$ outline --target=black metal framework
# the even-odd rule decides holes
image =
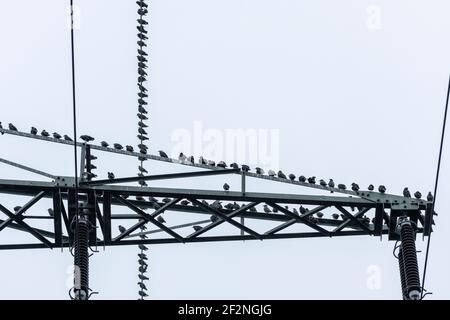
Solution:
[[[430,201],[373,192],[344,190],[241,171],[237,169],[228,169],[155,156],[78,143],[82,150],[81,169],[78,199],[94,207],[88,218],[94,230],[90,234],[89,245],[105,246],[247,240],[258,240],[372,235],[376,236],[389,235],[389,240],[399,240],[396,228],[398,218],[406,216],[417,225],[417,232],[427,236],[431,231],[432,215]],[[0,244],[0,249],[23,249],[68,247],[74,238],[69,224],[75,213],[75,183],[73,177],[56,176],[0,158],[0,162],[52,178],[52,182],[9,180],[0,180],[0,193],[30,196],[34,197],[14,213],[0,204],[0,209],[9,219],[0,220],[0,231],[7,228],[29,233],[37,239],[37,243],[17,244]],[[208,170],[136,177],[129,177],[110,180],[94,180],[86,178],[86,164],[92,149],[148,159],[175,163]],[[238,191],[219,191],[188,189],[137,187],[121,185],[121,183],[142,180],[161,180],[237,173],[242,176],[242,189]],[[277,182],[288,183],[311,188],[333,191],[332,196],[317,195],[262,193],[245,191],[245,182],[247,178],[267,179]],[[156,219],[160,214],[171,211],[182,212],[193,221],[181,225],[167,226]],[[26,212],[35,204],[44,198],[52,198],[54,216],[27,216]],[[4,129],[0,129],[1,132],[29,138],[44,140],[73,146],[73,142]],[[52,230],[45,230],[31,227],[28,221],[34,219],[53,219]],[[136,223],[122,233],[116,234],[111,225],[120,220],[130,220]],[[269,229],[259,230],[251,226],[251,221],[265,221],[273,224]],[[215,232],[222,223],[234,226],[237,232],[221,229],[219,235]],[[218,201],[236,203],[232,209],[211,204]],[[197,230],[185,236],[177,231],[197,225]],[[114,214],[117,207],[129,208],[130,214]],[[323,211],[336,213],[334,219],[317,215]],[[154,227],[147,231],[139,230],[143,225]],[[305,211],[299,213],[295,208],[304,205]],[[292,231],[294,226],[303,226],[298,230]],[[261,209],[265,204],[267,213]],[[150,236],[142,239],[143,234]],[[204,215],[210,216],[205,220]],[[130,199],[136,197],[141,200]]]

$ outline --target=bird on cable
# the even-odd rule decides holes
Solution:
[[[266,174],[265,173],[263,169],[259,167],[256,167],[255,169],[257,174],[262,175]]]
[[[384,185],[380,185],[378,189],[379,192],[384,194],[386,191],[386,187]]]
[[[94,138],[88,135],[82,135],[81,137],[80,135],[80,139],[86,142],[90,142],[95,140]]]
[[[335,214],[332,214],[332,218],[335,220],[339,219],[339,215],[337,213],[333,213]]]
[[[200,156],[199,159],[199,164],[206,165],[207,164],[207,160],[202,157],[204,156]]]
[[[141,75],[138,77],[138,82],[141,83],[148,81],[147,80],[147,78]]]
[[[138,95],[141,98],[147,98],[148,96],[149,95],[143,92],[138,92],[137,96]],[[138,61],[138,65],[142,66],[140,67],[143,68],[147,68],[147,65],[145,63],[139,62]]]
[[[139,127],[138,129],[138,133],[142,134],[143,135],[147,135],[147,133],[144,129]]]
[[[118,150],[122,150],[123,148],[123,146],[122,145],[118,143],[114,143],[114,149]]]
[[[148,260],[147,256],[145,254],[139,253],[138,252],[138,257],[143,260]]]
[[[138,271],[141,273],[146,273],[147,272],[147,268],[142,266],[139,266]]]
[[[144,99],[140,98],[139,100],[138,98],[138,103],[141,105],[148,105],[148,104]],[[147,111],[143,112],[141,113],[147,113]]]
[[[269,213],[272,212],[268,206],[269,205],[264,205],[263,209],[265,213]]]
[[[421,199],[422,197],[422,195],[420,191],[416,191],[414,194],[415,198],[417,199]]]
[[[299,215],[299,213],[297,209],[295,208],[293,208],[293,212],[295,215]]]
[[[301,205],[299,208],[299,210],[302,215],[306,213],[307,212],[306,208],[305,208]]]
[[[138,46],[143,47],[147,47],[147,45],[144,41],[140,40],[137,41]]]
[[[304,183],[305,181],[306,183],[306,179],[307,180],[305,176],[301,175],[299,177],[299,181]]]
[[[140,165],[139,164],[138,169],[141,173],[148,173],[148,172],[145,168]]]
[[[91,171],[92,170],[98,169],[97,168],[95,165],[91,164],[90,167]],[[85,165],[85,169],[89,168],[87,167],[89,166]]]
[[[276,175],[275,171],[274,171],[270,169],[268,172],[268,176],[273,177],[277,176]]]
[[[124,233],[126,230],[126,228],[121,225],[119,225],[118,228],[120,233]]]
[[[352,191],[358,192],[360,188],[358,184],[354,183],[352,183],[351,186]]]
[[[147,14],[148,12],[148,10],[144,8],[140,8],[139,10],[138,8],[138,14],[142,16]]]
[[[12,209],[16,212],[17,212],[23,207],[19,206],[16,206]]]
[[[144,72],[146,71],[141,68],[138,68],[138,74],[142,76],[147,76],[147,72]],[[139,103],[141,103],[140,101]]]
[[[327,185],[326,181],[322,179],[320,179],[319,184],[324,187],[328,186]]]
[[[143,57],[145,56],[138,56],[140,55],[137,56],[138,62],[142,62],[144,63],[148,62],[147,58]],[[145,87],[141,88],[140,86],[139,89],[144,92],[148,91]],[[139,87],[139,84],[138,85]]]
[[[149,146],[144,145],[146,144],[141,143],[139,145],[138,143],[138,148],[141,149],[146,149],[147,151],[148,147]]]
[[[371,184],[368,186],[368,190],[371,191],[375,190],[374,189],[374,185],[372,184]]]
[[[145,34],[141,32],[142,33],[138,33],[137,35],[139,39],[143,40],[147,40],[148,38]]]
[[[223,186],[223,188],[226,192],[227,191],[231,188],[230,187],[226,182]]]
[[[142,8],[147,8],[148,6],[144,1],[140,0],[136,1],[136,3]]]
[[[9,130],[14,131],[18,131],[18,129],[11,123],[9,123],[8,128],[9,126]]]
[[[411,197],[411,194],[408,188],[409,187],[405,187],[403,190],[403,196],[409,198]]]
[[[234,202],[233,205],[233,210],[236,210],[240,209],[240,205],[238,203]]]
[[[344,184],[338,184],[338,189],[342,190],[346,190],[346,185]]]
[[[296,177],[295,175],[291,173],[290,175],[289,173],[289,179],[292,181],[294,181]]]
[[[143,297],[147,297],[149,295],[147,293],[142,290],[138,291],[139,296]]]
[[[54,210],[50,208],[48,209],[48,213],[50,217],[54,217]]]
[[[101,146],[105,148],[109,147],[109,144],[105,141],[101,141]]]
[[[149,126],[144,123],[145,122],[140,121],[139,120],[138,125],[138,126],[142,128],[146,128]]]
[[[250,167],[247,165],[243,164],[241,167],[241,170],[245,172],[249,172],[250,171]]]
[[[286,179],[286,175],[280,170],[278,172],[278,177],[284,179]]]
[[[140,180],[139,179],[138,184],[143,187],[147,187],[149,185],[144,181],[146,180]]]
[[[143,135],[137,135],[138,139],[143,141],[148,140],[149,140],[149,138]]]
[[[147,288],[143,282],[138,282],[137,284],[139,285],[141,289],[146,290],[147,290]]]
[[[65,135],[63,136],[65,141],[73,142],[72,138],[71,138],[67,135]]]
[[[227,203],[225,206],[225,208],[229,210],[233,210],[233,206],[234,207],[232,203]]]
[[[90,160],[96,160],[99,158],[95,157],[97,156],[91,155],[89,157]]]
[[[164,151],[160,150],[158,151],[160,156],[160,157],[165,158],[170,158],[168,156]]]
[[[137,50],[139,55],[144,56],[148,56],[148,55],[144,50],[140,49]]]
[[[139,156],[138,159],[140,161],[144,161],[149,160],[147,158],[143,156]]]
[[[321,218],[325,215],[321,212],[317,212],[316,215],[318,218]]]
[[[146,25],[149,23],[145,20],[140,18],[136,20],[138,21],[137,22],[142,25]]]
[[[199,231],[203,228],[202,227],[197,225],[194,225],[193,227],[194,231],[198,232]]]
[[[134,148],[132,146],[128,145],[126,145],[125,149],[126,147],[126,151],[131,152],[135,151],[134,150]]]
[[[57,139],[61,139],[62,136],[59,134],[55,132],[53,134],[53,138]]]
[[[225,162],[224,161],[220,161],[217,163],[217,167],[226,168],[227,166]]]
[[[114,180],[115,178],[115,177],[114,173],[110,172],[108,172],[107,175],[108,175],[108,179],[110,180]]]
[[[434,198],[431,192],[430,191],[427,195],[427,200],[428,202],[432,202],[434,199]]]
[[[229,165],[231,166],[230,167],[234,169],[240,169],[239,165],[237,163],[233,163]]]
[[[148,32],[143,26],[139,25],[138,27],[137,25],[137,30],[141,33],[147,34]]]
[[[155,219],[159,222],[162,223],[166,223],[165,219],[161,216],[159,216]]]
[[[143,275],[139,275],[141,274],[138,275],[139,279],[144,280],[149,280],[149,278]]]
[[[316,177],[314,176],[308,178],[308,183],[313,184],[317,183],[316,182]]]
[[[38,131],[37,128],[33,127],[31,127],[30,133],[34,135],[37,135]]]
[[[147,251],[149,249],[144,245],[140,244],[139,246],[138,244],[138,248],[143,251]]]
[[[208,160],[207,163],[207,165],[211,166],[215,166],[215,161],[212,160]]]
[[[43,131],[42,129],[41,136],[48,137],[51,135],[44,129]]]

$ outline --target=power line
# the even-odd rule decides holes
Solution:
[[[446,123],[448,110],[450,91],[450,75],[449,77],[448,88],[447,92],[446,103],[444,114],[442,129],[440,145],[438,160],[436,174],[434,190],[434,198],[432,204],[431,210],[431,214],[434,215],[435,202],[436,202],[438,184],[439,180],[440,170],[443,146],[445,135]],[[424,267],[424,271],[422,283],[422,299],[424,296],[424,291],[426,276],[427,267],[431,238],[431,231],[428,237],[426,251]]]

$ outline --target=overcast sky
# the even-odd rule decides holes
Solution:
[[[258,133],[258,140],[269,132],[271,153],[268,161],[286,171],[345,183],[358,182],[361,186],[385,184],[390,192],[400,194],[405,185],[424,194],[433,189],[442,119],[450,65],[448,1],[402,1],[198,0],[152,0],[150,4],[149,77],[150,149],[152,154],[161,149],[172,153],[179,145],[180,134],[190,134],[189,141],[199,150],[186,150],[197,155],[211,149],[210,138],[245,129]],[[397,260],[392,255],[393,242],[365,236],[361,237],[162,245],[152,246],[149,253],[150,299],[311,299],[401,299]],[[67,26],[69,1],[53,0],[0,1],[0,120],[4,126],[11,122],[26,132],[33,125],[46,131],[72,134],[70,31]],[[76,63],[78,130],[102,140],[136,145],[136,70],[136,2],[129,0],[74,0],[77,6]],[[1,299],[66,299],[71,279],[69,274],[73,259],[68,250],[0,251]],[[137,299],[137,247],[103,247],[91,259],[91,287],[100,293],[95,299]],[[446,140],[436,210],[439,214],[431,247],[426,288],[434,293],[429,299],[450,299],[449,204],[447,195],[450,191],[449,144]],[[3,135],[0,139],[0,157],[60,175],[73,175],[72,148]],[[100,176],[111,170],[119,176],[136,174],[136,159],[105,155],[98,163]],[[173,182],[152,182],[150,186],[163,186],[221,190],[223,178]],[[252,190],[280,193],[310,193],[302,188],[251,181],[248,187]],[[39,177],[0,164],[0,178],[43,180]],[[31,242],[33,238],[16,231],[4,230],[0,234],[0,243]],[[26,203],[27,199],[0,194],[0,202],[9,208]],[[182,169],[149,162],[151,174]],[[168,225],[185,221],[184,215],[167,213]],[[425,244],[418,236],[419,262],[422,275]],[[34,206],[29,214],[45,214],[50,202]],[[256,162],[265,162],[264,153],[259,148]],[[227,159],[233,153],[224,146],[221,150]],[[229,179],[232,188],[237,188],[239,179]],[[247,156],[238,152],[237,161],[245,161]],[[37,226],[45,226],[45,222],[32,222]],[[379,281],[373,282],[374,273]]]

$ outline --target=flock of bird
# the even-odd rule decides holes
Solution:
[[[262,168],[256,167],[254,172],[259,175],[265,175],[293,181],[298,181],[312,185],[319,185],[325,188],[329,188],[332,193],[334,189],[347,190],[347,186],[341,183],[336,184],[333,179],[329,179],[328,182],[323,179],[317,180],[316,176],[307,177],[299,174],[298,179],[295,174],[291,173],[287,175],[282,171],[275,172],[274,170],[268,170],[267,173]],[[204,157],[200,156],[197,163],[203,165],[224,168],[229,168],[241,170],[247,172],[251,171],[249,166],[244,164],[240,166],[236,162],[228,165],[223,161],[216,162],[212,160],[206,160]],[[413,195],[407,186],[403,190],[403,197],[410,198],[422,199],[422,192],[416,191]],[[187,156],[180,152],[178,160],[184,163],[195,164],[196,162],[193,156]],[[138,168],[139,171],[138,176],[142,177],[149,172],[143,167],[142,162],[148,158],[145,157],[139,157],[141,164]],[[55,132],[52,135],[56,139],[64,139],[68,141],[73,141],[70,137],[66,135],[62,136]],[[94,141],[93,137],[87,135],[83,135],[79,138],[87,143]],[[148,148],[141,142],[138,146],[141,153],[146,155]],[[357,192],[361,189],[357,183],[350,184],[350,190]],[[384,185],[380,185],[377,189],[379,193],[384,194],[388,190]],[[426,198],[428,202],[433,202],[433,195],[429,191]],[[160,149],[159,154],[160,157],[169,159],[168,155]],[[123,148],[118,142],[113,144],[114,149],[122,150]],[[375,186],[371,183],[367,188],[368,191],[375,191]],[[125,149],[130,152],[134,151],[133,146],[127,145]],[[108,172],[108,179],[115,179],[114,173]],[[102,147],[109,147],[109,145],[105,140],[100,143]],[[10,123],[8,129],[17,131],[16,127]],[[224,190],[228,191],[231,187],[227,184],[223,185]],[[37,129],[33,126],[30,133],[37,134]],[[44,136],[50,136],[44,129],[40,134]],[[146,186],[145,181],[139,181],[139,185]]]

